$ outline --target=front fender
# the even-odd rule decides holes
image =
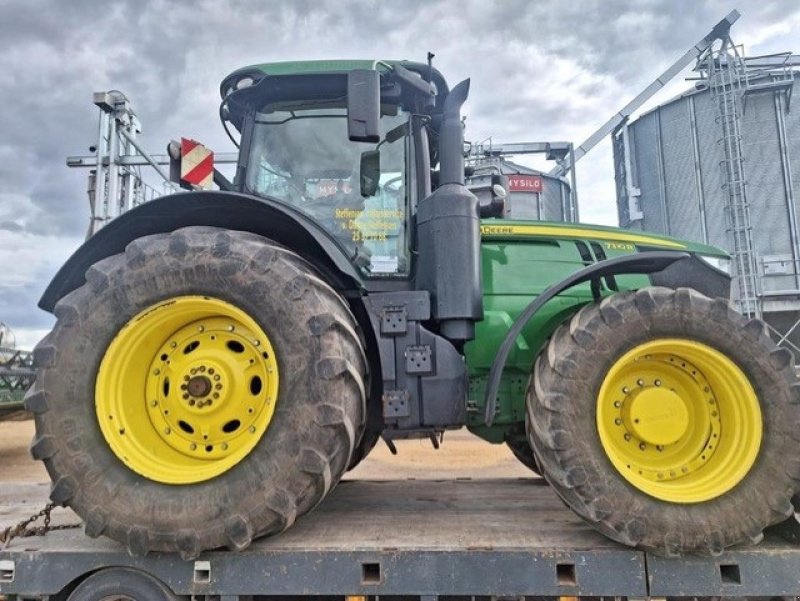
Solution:
[[[517,338],[530,320],[546,303],[563,292],[581,283],[590,282],[596,297],[600,294],[600,278],[625,274],[651,274],[661,272],[677,262],[691,257],[688,253],[676,251],[648,251],[606,259],[588,266],[574,273],[561,281],[550,286],[540,295],[535,298],[518,316],[504,337],[490,369],[485,399],[485,422],[488,427],[493,424],[501,377],[510,352]]]
[[[115,219],[77,249],[53,278],[39,301],[39,307],[50,313],[62,297],[84,284],[86,272],[91,265],[104,258],[123,252],[128,244],[138,238],[152,234],[169,232],[186,226],[211,226],[254,233],[268,238],[296,252],[310,262],[336,290],[356,290],[362,288],[361,276],[343,248],[319,225],[303,213],[277,201],[234,192],[209,191],[179,193],[159,198],[139,206]]]

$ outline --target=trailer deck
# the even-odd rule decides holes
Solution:
[[[719,596],[800,596],[800,549],[776,537],[768,537],[760,546],[732,549],[719,557],[662,558],[621,546],[595,532],[563,505],[552,490],[537,478],[493,480],[465,480],[343,481],[321,505],[280,536],[257,541],[243,552],[217,551],[205,553],[196,561],[184,561],[174,554],[151,554],[144,558],[132,558],[113,540],[87,538],[79,528],[50,532],[42,537],[16,538],[0,555],[0,594],[28,599],[58,594],[83,575],[108,566],[131,566],[157,577],[179,595],[217,595],[228,598],[247,595],[277,595],[530,596],[624,596],[628,597]],[[0,527],[27,517],[46,502],[47,486],[26,484],[6,487],[0,491]],[[77,517],[64,510],[54,516],[53,524],[77,523]]]

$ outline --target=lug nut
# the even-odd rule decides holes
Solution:
[[[641,387],[642,386],[644,386],[644,381],[642,379],[638,379],[637,381],[637,385]]]
[[[615,420],[615,424],[618,425],[618,426],[622,424],[622,420],[620,418],[616,418]]]
[[[646,448],[646,447],[645,443],[640,443],[639,446],[640,450],[644,451]]]
[[[628,394],[630,390],[627,386],[622,388],[622,392],[625,394]]]
[[[655,386],[661,386],[661,381],[657,379],[656,381],[655,379],[655,383],[654,381]]]
[[[626,441],[630,441],[632,437],[630,433],[626,433],[624,434],[624,438]]]
[[[620,408],[622,403],[620,403],[622,402],[618,400],[614,402],[614,407],[616,408]]]
[[[190,450],[194,451],[195,449],[196,451],[197,445],[195,443],[191,443],[190,446]]]

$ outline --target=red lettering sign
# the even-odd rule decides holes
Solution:
[[[509,188],[509,192],[518,192],[541,193],[543,190],[543,180],[542,176],[536,175],[508,175]]]

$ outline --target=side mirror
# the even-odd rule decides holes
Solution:
[[[491,176],[491,183],[489,187],[490,193],[490,199],[488,203],[481,202],[479,207],[480,217],[484,218],[499,217],[503,217],[506,211],[507,185],[507,177],[495,174]]]
[[[376,143],[380,142],[380,131],[379,127],[380,113],[380,75],[378,71],[372,70],[353,70],[348,73],[347,84],[347,111],[348,133],[350,141]]]
[[[376,150],[362,152],[360,160],[360,173],[359,177],[360,185],[360,192],[362,197],[368,197],[373,196],[377,193],[380,179],[380,152]]]

